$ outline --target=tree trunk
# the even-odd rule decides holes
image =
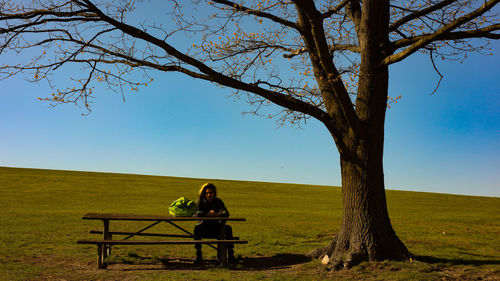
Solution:
[[[347,146],[345,150],[340,151],[342,182],[343,208],[343,215],[340,229],[333,241],[327,246],[310,253],[314,257],[320,257],[326,255],[330,256],[330,263],[335,269],[348,268],[363,261],[398,260],[409,259],[410,253],[394,232],[388,214],[385,192],[383,165],[384,128],[386,108],[388,72],[387,68],[379,68],[360,84],[361,94],[365,94],[372,99],[370,106],[361,105],[357,109],[357,114],[364,117],[369,127],[363,134],[358,136],[351,135],[347,137]]]
[[[409,253],[407,249],[394,232],[388,214],[385,194],[382,164],[382,153],[375,150],[368,152],[366,159],[360,163],[355,163],[349,159],[341,158],[343,205],[343,216],[340,230],[337,236],[335,247],[330,255],[333,259],[333,263],[337,267],[343,259],[345,268],[364,260],[375,261],[387,259],[394,260],[403,260],[409,258]]]
[[[356,106],[356,113],[366,127],[356,135],[351,131],[343,138],[346,140],[344,149],[339,149],[341,165],[343,204],[343,215],[340,229],[335,238],[329,245],[312,253],[312,255],[318,257],[326,255],[330,256],[330,265],[336,269],[348,268],[363,261],[398,260],[409,259],[410,253],[394,232],[388,214],[385,191],[383,165],[384,127],[387,102],[388,80],[388,68],[374,62],[369,62],[374,56],[362,57],[362,64]]]
[[[330,244],[311,253],[313,257],[329,256],[331,265],[336,269],[350,267],[362,261],[397,260],[404,260],[410,258],[410,253],[394,232],[388,215],[384,183],[383,163],[384,129],[388,92],[389,71],[387,66],[380,63],[388,54],[389,1],[363,1],[362,8],[350,3],[351,15],[356,25],[361,53],[358,85],[355,106],[356,119],[346,114],[338,116],[336,108],[327,107],[328,112],[334,121],[346,119],[346,126],[336,126],[341,132],[329,129],[339,149],[341,165],[343,204],[343,215],[340,229],[336,236]],[[315,56],[311,55],[313,66]],[[332,76],[336,77],[338,73],[332,72]],[[320,86],[323,80],[318,78]],[[328,92],[323,91],[327,97]]]
[[[330,254],[333,266],[338,267],[349,267],[364,260],[377,261],[386,259],[395,260],[402,260],[410,258],[410,253],[394,232],[388,215],[385,192],[383,166],[384,132],[385,117],[387,104],[389,71],[387,67],[379,63],[386,55],[384,47],[388,41],[389,2],[364,1],[362,12],[359,35],[359,40],[362,50],[360,71],[356,104],[356,113],[362,122],[367,125],[367,130],[355,136],[350,136],[351,141],[347,144],[349,153],[340,153],[342,180],[343,206],[343,216],[340,230],[336,238],[336,243]]]
[[[381,149],[373,149],[378,146],[366,141],[358,147],[358,152],[365,151],[360,154],[366,157],[354,159],[341,155],[342,188],[343,202],[343,214],[340,229],[336,236],[330,244],[313,252],[312,256],[319,258],[327,254],[330,258],[330,265],[335,269],[348,268],[363,261],[398,260],[405,260],[410,257],[410,253],[394,232],[388,215],[385,192]]]

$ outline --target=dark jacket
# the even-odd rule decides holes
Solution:
[[[198,209],[196,213],[196,216],[201,217],[206,217],[210,210],[213,210],[218,213],[223,217],[228,217],[229,213],[224,204],[222,200],[216,197],[212,202],[213,203],[206,202],[208,201],[204,198],[198,201],[197,206],[198,204]]]

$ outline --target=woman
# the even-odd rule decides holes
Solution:
[[[228,217],[229,213],[221,199],[217,198],[216,187],[211,183],[207,183],[201,186],[199,193],[199,199],[197,204],[198,208],[195,216],[202,217]],[[218,239],[221,231],[221,223],[217,220],[212,221],[201,221],[194,228],[195,239],[208,238],[214,238]],[[195,264],[201,264],[203,259],[202,258],[201,244],[195,244],[196,252],[196,257]],[[235,260],[234,255],[234,244],[228,244],[228,258],[230,263],[234,263]],[[225,225],[225,231],[226,239],[233,239],[232,229],[229,225]]]

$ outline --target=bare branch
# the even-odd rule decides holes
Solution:
[[[206,75],[195,77],[217,83],[224,86],[253,93],[263,97],[277,104],[287,108],[308,114],[318,119],[327,122],[328,116],[325,112],[318,108],[287,95],[271,91],[261,88],[254,84],[248,84],[225,75],[214,70],[202,62],[179,51],[164,41],[157,38],[137,28],[118,21],[110,17],[105,14],[88,0],[82,0],[88,5],[90,10],[93,11],[98,15],[106,22],[119,29],[123,32],[137,38],[144,40],[162,48],[170,55],[189,65],[195,67]]]
[[[228,6],[232,8],[237,11],[242,12],[271,20],[275,22],[298,30],[296,23],[292,22],[266,12],[261,11],[249,8],[235,3],[231,1],[223,0],[211,0],[214,2]]]
[[[348,3],[347,8],[348,14],[355,26],[356,32],[356,34],[359,34],[361,22],[361,16],[362,10],[359,0],[349,0],[349,5]]]
[[[444,77],[437,68],[437,67],[434,60],[433,53],[433,49],[431,49],[429,54],[430,58],[432,64],[434,69],[439,76],[440,77],[438,82],[435,88],[431,94],[429,95],[433,95],[438,89],[442,80]]]
[[[324,18],[327,18],[337,13],[347,5],[350,0],[343,0],[343,1],[333,8],[322,14],[323,19]]]
[[[471,20],[480,16],[494,7],[500,0],[490,0],[485,2],[481,7],[467,14],[444,26],[435,32],[426,36],[422,36],[419,40],[404,50],[399,53],[394,54],[387,57],[382,61],[382,64],[387,65],[400,61],[422,48],[426,45],[437,40],[445,40],[454,39],[447,36],[453,30],[463,24]]]
[[[466,39],[477,38],[500,39],[500,33],[492,33],[492,32],[500,30],[500,24],[495,24],[480,29],[452,32],[444,34],[442,37],[435,38],[435,40],[433,41],[450,40]],[[394,48],[397,49],[411,45],[423,39],[432,35],[432,34],[428,33],[428,34],[421,35],[398,40],[393,43]]]
[[[418,11],[416,11],[396,21],[388,27],[390,31],[394,31],[396,30],[401,26],[413,20],[421,17],[443,8],[444,7],[448,5],[457,1],[458,0],[444,0],[434,5]]]
[[[299,13],[299,23],[304,31],[302,35],[310,56],[318,82],[322,91],[323,99],[327,108],[327,112],[335,118],[337,130],[336,141],[341,148],[344,144],[342,138],[346,128],[350,127],[356,134],[360,133],[360,122],[354,110],[352,102],[338,71],[332,60],[325,37],[322,23],[323,19],[317,15],[320,13],[315,9],[314,1],[302,0],[304,1],[296,1],[296,5]]]
[[[37,10],[26,12],[27,13],[9,14],[0,12],[0,20],[4,21],[8,20],[17,19],[29,19],[41,16],[54,16],[58,18],[72,18],[76,16],[81,16],[85,18],[91,19],[96,15],[85,9],[82,10],[69,12],[59,12],[48,10]]]
[[[295,122],[315,117],[326,125],[340,147],[345,146],[344,134],[355,135],[365,132],[366,122],[359,121],[359,100],[372,100],[367,89],[360,92],[362,56],[385,57],[384,63],[393,63],[416,51],[431,51],[431,62],[437,57],[455,58],[458,54],[485,49],[486,45],[464,39],[472,38],[499,39],[499,26],[495,13],[479,16],[500,0],[490,0],[485,8],[473,9],[474,0],[426,0],[419,6],[419,0],[411,0],[403,6],[380,10],[384,19],[392,19],[392,24],[384,22],[383,26],[370,24],[367,28],[383,37],[387,36],[393,43],[370,49],[359,42],[362,11],[369,17],[368,3],[357,0],[334,0],[322,2],[310,0],[266,1],[207,0],[203,1],[193,0],[192,6],[180,1],[164,1],[167,17],[162,17],[158,23],[151,17],[134,26],[142,1],[38,0],[26,6],[5,0],[0,0],[0,55],[17,54],[20,62],[0,64],[0,79],[27,72],[31,81],[45,80],[50,84],[56,70],[60,73],[74,65],[80,66],[82,71],[67,79],[78,85],[56,93],[50,101],[83,103],[86,108],[96,82],[104,82],[112,91],[136,90],[150,82],[149,71],[176,72],[234,89],[234,95],[246,97],[249,104],[256,108],[249,113],[262,115],[259,110],[270,103],[281,106],[278,113],[269,114],[284,122]],[[144,73],[144,78],[135,75],[136,70]],[[373,3],[383,5],[387,8],[388,3]],[[372,54],[381,50],[384,54]]]
[[[339,45],[333,45],[329,46],[329,49],[331,53],[335,52],[336,51],[350,51],[354,53],[359,53],[361,50],[359,46],[353,45],[337,44]],[[304,47],[299,49],[293,50],[286,50],[291,52],[287,54],[283,54],[284,59],[285,58],[291,58],[302,54],[306,52],[308,50]]]

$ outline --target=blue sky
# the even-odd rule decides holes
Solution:
[[[47,84],[29,84],[22,75],[1,82],[0,99],[0,166],[111,172],[190,177],[314,184],[339,186],[341,182],[338,153],[328,132],[320,123],[310,119],[304,128],[278,127],[273,121],[266,118],[240,114],[251,109],[244,101],[228,97],[231,91],[203,81],[198,81],[175,74],[153,73],[156,82],[136,93],[127,93],[123,103],[121,95],[100,88],[91,115],[81,116],[85,111],[72,105],[61,105],[53,108],[35,98],[48,95],[51,91]],[[391,67],[390,80],[390,96],[402,95],[402,99],[387,112],[385,155],[384,161],[386,187],[390,189],[491,196],[500,196],[500,85],[499,81],[500,43],[493,42],[494,56],[471,55],[463,64],[456,62],[437,62],[441,73],[445,76],[437,93],[430,95],[439,79],[426,56],[415,55]],[[68,86],[60,80],[61,88]]]

